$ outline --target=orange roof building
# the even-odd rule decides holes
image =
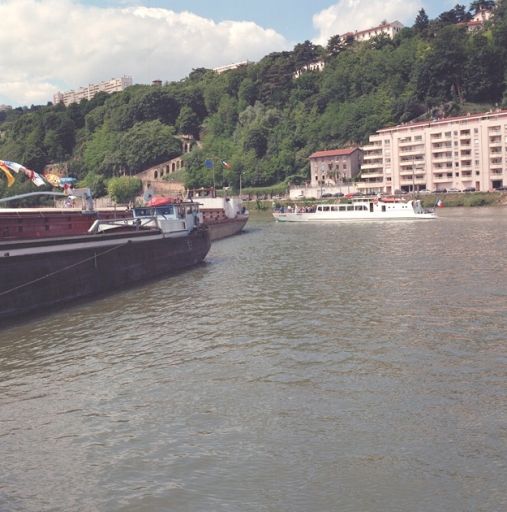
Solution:
[[[358,175],[361,167],[363,151],[357,147],[350,147],[338,149],[317,151],[310,156],[311,186],[317,186],[327,185],[334,186],[349,182]]]

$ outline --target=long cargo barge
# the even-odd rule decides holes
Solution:
[[[210,240],[208,228],[197,221],[197,206],[183,203],[167,206],[162,217],[147,217],[134,214],[134,218],[112,221],[98,221],[94,227],[95,233],[76,236],[0,241],[0,321],[52,308],[77,300],[108,292],[152,278],[173,273],[197,264],[204,259],[210,248]]]

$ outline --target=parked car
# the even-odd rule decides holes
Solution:
[[[445,188],[441,189],[437,189],[436,188],[435,193],[439,194],[437,193],[447,193],[447,189]]]
[[[426,189],[422,189],[418,191],[421,194],[430,194],[433,192],[431,191]]]
[[[476,188],[474,187],[467,187],[463,189],[463,192],[475,192],[476,190]]]
[[[457,193],[461,192],[461,190],[457,188],[451,188],[447,189],[447,192],[450,193]]]
[[[497,187],[493,190],[499,191],[503,191],[507,190],[507,186],[500,186],[498,187]]]
[[[333,194],[329,193],[325,193],[320,196],[323,198],[329,198],[333,197]]]
[[[336,197],[344,197],[344,193],[340,192],[336,192],[338,193],[334,193],[333,196]]]

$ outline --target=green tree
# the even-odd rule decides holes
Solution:
[[[344,46],[341,35],[336,34],[331,37],[328,41],[326,48],[328,54],[332,56],[337,55],[344,49]]]
[[[429,19],[424,8],[421,8],[418,13],[415,20],[414,26],[414,30],[418,33],[424,33],[427,29],[429,25]]]
[[[117,203],[122,203],[124,204],[134,200],[137,195],[142,189],[142,183],[140,179],[126,176],[122,176],[109,179],[107,186],[108,195]]]
[[[199,137],[200,125],[198,117],[192,109],[186,106],[182,106],[179,116],[176,122],[176,126],[180,133],[185,134],[189,134],[198,139]]]
[[[136,125],[121,136],[119,146],[126,168],[130,172],[137,172],[156,164],[175,157],[181,154],[181,143],[174,137],[175,133],[174,128],[164,125],[158,120],[136,123]]]

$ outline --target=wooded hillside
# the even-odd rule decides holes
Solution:
[[[39,172],[49,163],[68,161],[69,173],[92,187],[97,196],[103,191],[106,179],[125,173],[133,174],[178,155],[181,147],[174,134],[191,134],[201,139],[203,149],[196,149],[186,156],[187,182],[189,186],[212,185],[212,171],[204,166],[204,159],[226,160],[232,169],[218,168],[217,181],[237,188],[241,172],[243,186],[259,186],[306,178],[309,171],[308,156],[316,150],[363,143],[379,128],[413,120],[507,106],[507,0],[499,0],[490,21],[480,30],[469,32],[465,23],[477,9],[494,5],[491,1],[475,1],[468,10],[460,4],[431,21],[421,9],[412,27],[403,29],[394,40],[382,36],[361,44],[335,34],[325,48],[306,42],[296,45],[292,51],[269,54],[258,62],[218,75],[211,70],[196,69],[184,80],[159,86],[136,85],[113,95],[101,94],[65,108],[64,104],[19,108],[0,113],[0,158],[18,162]],[[296,71],[316,60],[325,60],[325,70],[304,73],[298,78],[293,78]],[[4,179],[0,177],[0,195],[18,193],[32,184],[18,182],[8,190]]]

